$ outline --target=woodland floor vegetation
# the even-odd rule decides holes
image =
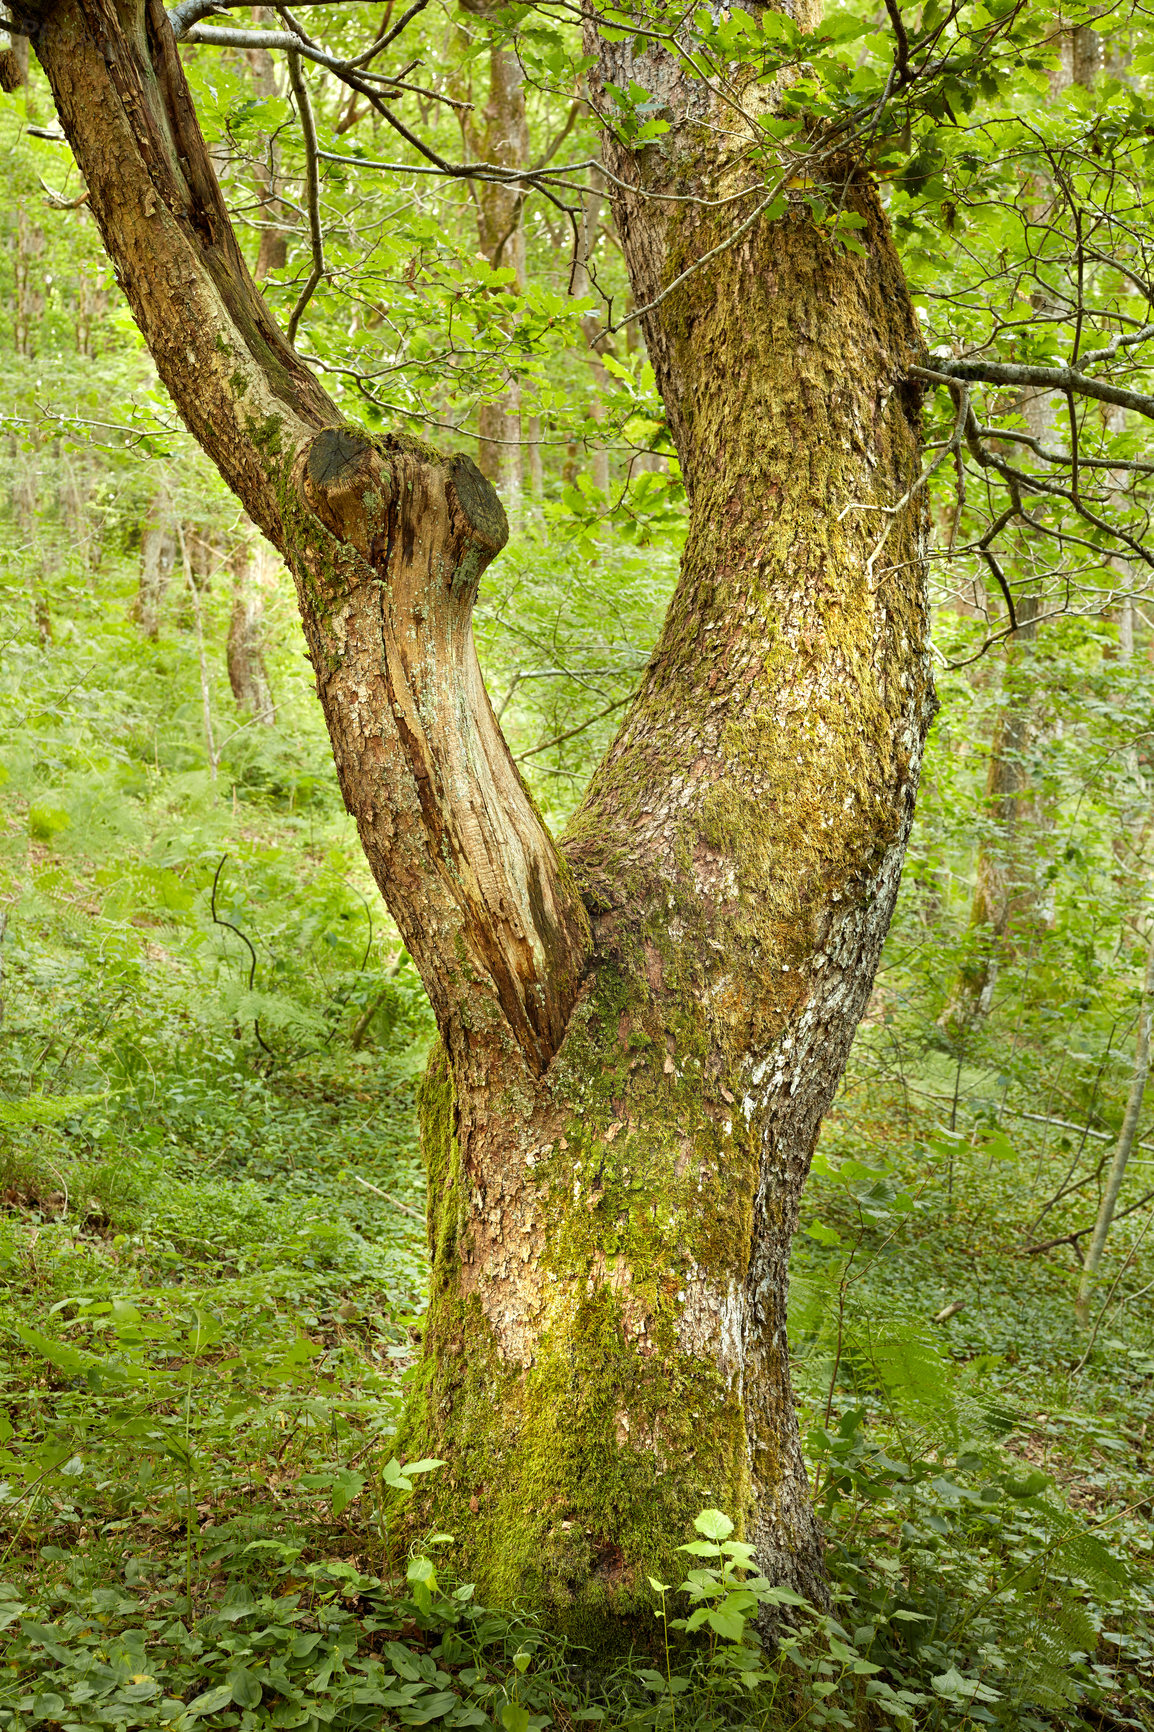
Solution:
[[[1110,814],[1100,805],[1063,841],[1054,920],[1002,978],[989,1020],[965,1050],[941,1036],[942,978],[963,959],[968,934],[942,860],[980,816],[972,779],[943,728],[891,950],[820,1151],[793,1263],[795,1372],[814,1494],[827,1528],[836,1620],[773,1689],[674,1648],[671,1697],[657,1617],[648,1644],[612,1662],[562,1648],[514,1608],[480,1611],[454,1574],[452,1538],[398,1548],[388,1530],[404,1487],[389,1444],[423,1320],[423,1180],[415,1146],[414,1093],[432,1031],[422,992],[370,897],[300,672],[292,619],[274,615],[270,663],[278,727],[238,736],[213,778],[206,767],[196,628],[177,593],[153,645],[130,618],[139,554],[107,550],[98,594],[44,514],[46,632],[18,623],[6,648],[2,1304],[5,1651],[0,1711],[6,1726],[377,1725],[384,1700],[404,1724],[621,1725],[867,1724],[1150,1725],[1152,1663],[1148,1449],[1154,1425],[1154,1339],[1142,1294],[1154,1276],[1144,1208],[1120,1221],[1090,1343],[1073,1321],[1077,1264],[1066,1244],[1032,1256],[1022,1248],[1086,1227],[1126,1074],[1124,958],[1089,942],[1096,911],[1084,902]],[[1092,705],[1103,668],[1131,705],[1149,700],[1145,664],[1119,671],[1107,631],[1071,625],[1052,667],[1067,704]],[[227,713],[221,595],[204,600],[215,705]],[[6,566],[14,616],[21,609],[22,548]],[[972,722],[988,696],[957,691]],[[1037,1219],[1071,1171],[1075,1188]]]

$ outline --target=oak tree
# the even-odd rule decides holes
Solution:
[[[479,582],[508,534],[499,496],[471,461],[397,431],[372,435],[346,419],[277,325],[243,258],[191,100],[172,23],[159,0],[30,0],[17,14],[47,75],[109,254],[164,383],[190,429],[291,570],[341,787],[381,891],[422,976],[441,1031],[421,1103],[432,1274],[422,1367],[405,1425],[411,1442],[446,1461],[421,1511],[459,1537],[463,1565],[486,1595],[526,1595],[577,1629],[630,1611],[705,1504],[733,1512],[769,1574],[818,1599],[824,1578],[791,1395],[786,1324],[787,1259],[808,1164],[868,993],[895,898],[932,700],[924,585],[918,330],[877,189],[853,142],[811,138],[774,181],[765,172],[766,127],[789,84],[741,63],[731,77],[696,76],[645,7],[627,30],[586,18],[590,102],[607,118],[603,160],[635,300],[686,482],[691,515],[680,579],[641,688],[563,837],[549,834],[492,715],[469,624]],[[639,89],[664,128],[638,131],[615,94]],[[837,221],[816,220],[814,186],[833,188]]]

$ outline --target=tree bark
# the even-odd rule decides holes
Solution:
[[[852,162],[840,169],[865,256],[846,255],[799,205],[778,223],[761,223],[647,315],[645,329],[693,507],[682,574],[643,687],[558,851],[521,784],[484,692],[468,624],[479,577],[507,534],[497,496],[473,465],[396,434],[373,439],[350,428],[284,342],[252,285],[220,201],[159,0],[53,0],[34,35],[105,237],[160,370],[193,430],[292,570],[342,787],[378,882],[429,992],[442,1035],[421,1099],[432,1275],[423,1367],[405,1424],[408,1441],[450,1463],[412,1502],[413,1515],[458,1535],[460,1564],[490,1598],[529,1601],[592,1640],[651,1602],[645,1574],[670,1569],[694,1513],[706,1504],[729,1508],[773,1575],[820,1599],[824,1580],[789,1384],[784,1283],[801,1186],[872,979],[896,893],[926,728],[932,714],[920,497],[893,522],[882,561],[875,554],[886,508],[908,492],[920,469],[919,394],[904,377],[920,341],[876,189]],[[595,41],[602,78],[662,91],[674,124],[659,146],[634,155],[608,144],[613,170],[629,184],[615,212],[639,306],[725,234],[712,208],[648,200],[649,191],[733,188],[733,118],[702,85],[682,89],[669,62]]]

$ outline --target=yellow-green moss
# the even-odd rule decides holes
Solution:
[[[539,1160],[534,1173],[549,1226],[539,1265],[551,1298],[530,1366],[504,1361],[476,1296],[461,1298],[459,1251],[469,1221],[448,1063],[440,1046],[433,1053],[421,1093],[422,1145],[428,1167],[431,1286],[422,1371],[406,1416],[400,1447],[446,1458],[449,1468],[420,1487],[407,1519],[457,1535],[459,1566],[495,1603],[531,1603],[578,1639],[608,1650],[652,1619],[648,1574],[668,1577],[684,1563],[675,1554],[701,1507],[724,1506],[742,1520],[749,1498],[745,1417],[739,1394],[713,1362],[686,1351],[678,1339],[679,1291],[690,1269],[725,1279],[738,1267],[749,1238],[756,1158],[741,1115],[736,1135],[725,1136],[705,1111],[702,1069],[686,1060],[678,1076],[665,1074],[665,1046],[640,1033],[623,1048],[612,1033],[624,1013],[643,1016],[647,994],[637,981],[606,970],[579,1018],[551,1087],[573,1107],[563,1135]],[[633,1122],[616,1129],[614,1098],[628,1090]]]

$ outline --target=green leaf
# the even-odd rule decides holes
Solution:
[[[214,1713],[233,1702],[231,1683],[226,1683],[214,1687],[196,1698],[187,1706],[186,1713],[196,1716]]]
[[[260,1705],[263,1693],[262,1685],[252,1671],[246,1667],[238,1667],[228,1674],[227,1683],[232,1702],[241,1708],[253,1709]]]
[[[529,1732],[530,1717],[528,1710],[518,1704],[512,1703],[507,1703],[500,1709],[500,1719],[506,1732]]]
[[[825,1246],[836,1246],[842,1244],[842,1237],[838,1230],[819,1222],[814,1222],[804,1229],[806,1236]]]
[[[711,1628],[725,1640],[740,1641],[744,1635],[746,1620],[740,1613],[718,1609],[709,1611],[706,1615],[706,1620]]]
[[[404,1725],[423,1725],[435,1720],[442,1719],[460,1705],[460,1698],[452,1691],[441,1691],[428,1696],[423,1696],[409,1707],[400,1711],[399,1717]]]
[[[734,1524],[724,1513],[713,1509],[707,1509],[694,1518],[694,1527],[707,1538],[718,1542],[727,1540],[733,1532]]]
[[[941,1696],[959,1703],[981,1701],[993,1702],[1001,1699],[1000,1695],[978,1680],[965,1677],[952,1665],[945,1673],[934,1676],[931,1681],[933,1689]]]

